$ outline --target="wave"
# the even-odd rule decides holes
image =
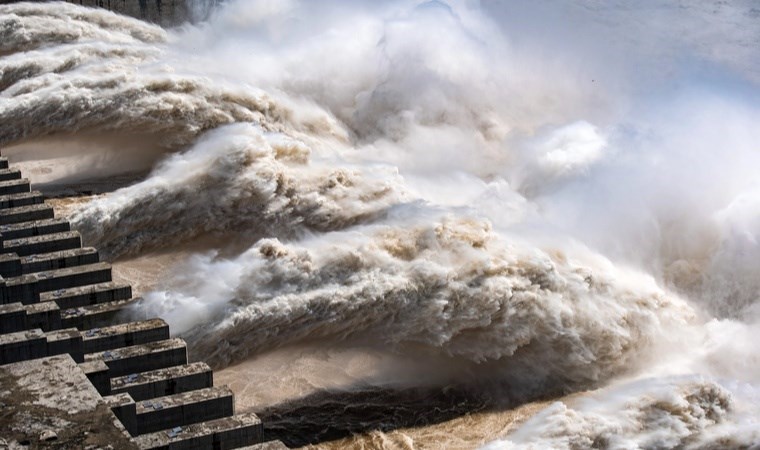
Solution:
[[[320,113],[311,118],[308,105],[301,106],[299,114],[294,113],[287,99],[279,99],[251,86],[222,84],[202,75],[187,73],[177,74],[172,67],[160,63],[160,58],[166,56],[167,33],[159,27],[101,10],[84,8],[68,4],[44,5],[23,3],[1,7],[0,12],[5,22],[3,41],[7,47],[0,69],[0,145],[49,136],[95,130],[130,136],[152,135],[162,148],[177,149],[192,143],[203,132],[228,123],[251,122],[271,131],[335,131],[328,114]],[[299,105],[298,100],[290,100],[293,106]]]
[[[27,2],[10,5],[0,5],[0,55],[36,49],[54,44],[68,43],[86,40],[96,40],[103,43],[117,43],[124,44],[165,42],[168,34],[160,27],[98,9],[81,7],[61,2],[53,6]]]
[[[744,412],[730,391],[713,381],[706,379],[679,377],[681,378],[648,379],[609,388],[571,403],[556,402],[537,414],[504,440],[485,445],[484,449],[533,449],[628,448],[635,449],[658,448],[710,449],[717,448],[731,449],[754,448],[760,440],[760,434],[754,421],[741,416]]]
[[[278,133],[269,133],[257,125],[238,124],[220,128],[203,138],[192,150],[170,157],[144,181],[87,204],[73,213],[71,219],[75,227],[82,232],[88,242],[110,255],[134,254],[142,250],[182,243],[204,234],[235,235],[247,241],[267,236],[296,237],[308,232],[323,232],[344,228],[382,216],[391,206],[399,203],[405,197],[398,176],[388,171],[367,172],[358,168],[342,167],[310,162],[312,150],[302,142]]]
[[[619,376],[653,369],[662,346],[710,328],[714,316],[740,326],[757,318],[756,211],[757,63],[750,57],[757,15],[744,3],[659,8],[662,15],[679,21],[655,20],[651,33],[641,33],[639,20],[660,4],[648,1],[641,8],[547,1],[526,5],[398,1],[391,4],[230,1],[200,24],[168,30],[99,10],[61,3],[0,5],[0,143],[13,153],[49,140],[69,143],[96,135],[145,144],[155,164],[143,179],[76,207],[71,224],[111,259],[182,248],[211,235],[213,251],[194,254],[135,308],[134,314],[159,314],[189,340],[193,353],[221,368],[275,347],[318,340],[376,347],[462,365],[484,377],[496,374],[513,394],[531,398],[597,387]],[[662,427],[673,446],[710,442],[712,430],[734,420],[734,404],[722,383],[664,378],[623,405],[605,399],[625,412],[611,418],[595,410],[555,405],[540,416],[558,427],[520,435],[498,445],[613,445],[615,431],[626,446],[656,443],[635,430]],[[727,43],[713,43],[715,34],[728,33]],[[564,28],[564,18],[584,26]],[[738,368],[731,378],[753,374]],[[683,364],[697,374],[707,369]]]
[[[578,261],[559,253],[549,254],[502,239],[486,222],[443,217],[428,224],[369,225],[342,232],[329,233],[307,243],[289,244],[266,238],[235,260],[225,261],[201,258],[181,269],[181,281],[166,291],[150,293],[140,307],[161,315],[186,335],[198,357],[222,367],[271,348],[311,339],[364,343],[403,353],[459,359],[478,363],[495,361],[505,369],[503,378],[514,381],[515,395],[576,388],[589,385],[635,366],[664,332],[688,324],[693,311],[681,300],[662,291],[647,277],[613,269],[602,260]],[[188,275],[204,272],[213,283]],[[199,317],[206,317],[204,325],[197,327]]]

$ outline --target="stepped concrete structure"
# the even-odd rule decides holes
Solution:
[[[262,423],[254,413],[234,414],[234,394],[228,387],[214,385],[212,370],[203,362],[188,363],[186,343],[181,339],[171,337],[168,325],[160,319],[125,322],[124,310],[135,302],[130,286],[113,282],[110,264],[100,261],[96,248],[82,247],[81,237],[66,220],[56,218],[52,207],[45,204],[42,194],[31,190],[30,182],[17,170],[10,169],[6,158],[0,157],[0,448],[223,449],[277,449],[286,447],[277,441],[265,443]]]

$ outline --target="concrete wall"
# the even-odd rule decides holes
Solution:
[[[214,6],[222,2],[224,0],[67,0],[68,3],[73,3],[91,7],[99,7],[111,10],[118,13],[127,15],[159,24],[166,27],[178,25],[188,21],[195,22],[206,18]]]

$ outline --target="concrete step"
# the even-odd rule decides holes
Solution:
[[[47,253],[30,255],[20,258],[21,270],[23,274],[33,273],[91,264],[99,262],[99,256],[97,250],[91,247],[86,247]]]
[[[0,305],[0,334],[5,334],[23,331],[27,329],[26,324],[26,311],[23,304],[18,302]]]
[[[7,157],[0,157],[0,169],[5,169],[9,168],[9,162]]]
[[[20,256],[25,256],[62,251],[81,247],[81,237],[77,231],[62,232],[23,238],[8,240],[3,242],[3,253],[14,253]]]
[[[31,205],[5,209],[0,209],[0,225],[14,224],[24,222],[37,221],[54,218],[54,212],[53,208],[44,203],[42,204]]]
[[[0,284],[0,303],[5,304],[19,302],[26,305],[39,302],[40,294],[38,284],[38,277],[34,274],[22,275],[4,279]]]
[[[47,343],[47,356],[51,356],[63,354],[69,354],[75,361],[79,363],[84,361],[83,344],[83,340],[81,335],[77,329],[64,329],[46,332],[45,336]]]
[[[263,442],[263,426],[261,421],[254,413],[245,413],[215,420],[164,430],[135,437],[134,441],[141,450],[207,449],[234,449],[257,444]],[[287,448],[283,446],[274,446],[271,450]]]
[[[61,354],[70,354],[74,360],[79,362],[83,361],[82,344],[82,337],[76,329],[59,330],[44,332],[38,328],[18,332],[0,335],[0,365],[15,362],[23,361]]]
[[[118,394],[113,394],[102,397],[105,403],[119,420],[131,436],[137,435],[136,410],[136,401],[127,393],[122,393]]]
[[[0,181],[19,180],[22,178],[20,170],[7,168],[5,169],[0,169]]]
[[[125,347],[159,341],[169,339],[169,327],[162,319],[150,319],[150,320],[131,322],[111,326],[102,328],[96,328],[88,330],[82,332],[83,338],[83,346],[85,353],[93,353]]]
[[[4,278],[8,278],[21,276],[22,274],[21,258],[17,255],[12,253],[4,253],[0,255],[0,275]]]
[[[79,364],[79,368],[83,371],[89,381],[96,389],[101,396],[106,396],[110,394],[110,383],[109,368],[104,361],[99,359],[91,360],[85,356],[85,362]]]
[[[22,193],[31,191],[30,183],[28,179],[11,179],[13,180],[0,181],[0,195],[6,195]]]
[[[57,305],[53,302],[43,303],[36,303],[27,305],[17,302],[4,305],[0,305],[0,334],[22,331],[36,328],[45,331],[57,330],[63,328],[61,324],[61,312]]]
[[[17,302],[28,304],[40,302],[42,293],[46,292],[111,281],[111,265],[102,262],[98,263],[23,275],[5,279],[0,282],[0,304],[5,304]]]
[[[4,225],[0,225],[0,237],[4,240],[9,240],[47,234],[70,231],[70,225],[68,221],[64,219],[54,218],[49,219],[35,220],[31,221]]]
[[[154,342],[84,355],[86,362],[101,360],[108,366],[108,376],[111,378],[186,364],[187,360],[186,343],[182,339],[175,338],[162,341]]]
[[[103,327],[117,322],[117,316],[125,310],[128,306],[133,304],[139,300],[139,299],[129,299],[65,309],[61,311],[61,319],[62,327],[68,328],[73,327],[82,330],[86,330],[99,327]],[[43,302],[50,303],[56,304],[55,302]]]
[[[39,293],[81,286],[107,282],[111,281],[111,264],[101,262],[97,263],[79,266],[36,273],[31,275],[38,278]]]
[[[33,329],[0,335],[0,365],[16,362],[39,358],[47,356],[47,340],[42,330],[38,329]]]
[[[40,328],[44,331],[49,331],[58,330],[64,328],[73,328],[71,327],[62,327],[61,312],[57,304],[50,302],[44,303],[34,303],[23,306],[26,314],[25,321],[26,329]]]
[[[60,289],[50,292],[44,292],[40,294],[40,301],[54,301],[63,309],[82,307],[97,304],[130,299],[132,296],[131,286],[121,283],[107,282],[65,289]]]
[[[206,388],[178,394],[137,402],[136,411],[137,435],[144,434],[205,421],[228,417],[234,414],[234,398],[232,392],[227,386]]]
[[[38,191],[33,191],[24,193],[5,195],[0,196],[0,209],[5,209],[44,203],[44,196]]]
[[[138,401],[182,393],[213,386],[213,372],[207,364],[202,362],[197,362],[191,364],[160,369],[111,379],[111,393],[116,394],[126,392],[136,401]]]
[[[137,449],[124,428],[111,414],[96,391],[92,387],[69,355],[59,355],[3,367],[0,371],[0,385],[4,386],[0,391],[0,414],[2,418],[0,445],[4,450],[60,449]]]

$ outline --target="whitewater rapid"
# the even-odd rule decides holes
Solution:
[[[453,368],[454,380],[472,385],[497,380],[501,394],[516,403],[592,389],[588,397],[556,402],[487,448],[751,448],[758,443],[758,354],[750,345],[760,317],[757,301],[760,273],[758,169],[760,62],[750,48],[760,43],[757,11],[750,3],[670,6],[649,0],[638,7],[545,1],[523,6],[431,1],[377,3],[228,1],[205,22],[169,30],[107,12],[63,3],[0,5],[0,144],[11,157],[46,164],[45,179],[74,181],[137,169],[141,174],[134,183],[79,205],[71,214],[72,226],[110,259],[192,249],[133,310],[133,315],[161,316],[190,343],[193,354],[219,368],[241,363],[273,349],[308,344],[368,347]],[[416,382],[431,387],[442,380],[432,372]],[[555,26],[551,33],[539,33],[530,25]],[[101,150],[84,149],[91,140],[103,145]]]

